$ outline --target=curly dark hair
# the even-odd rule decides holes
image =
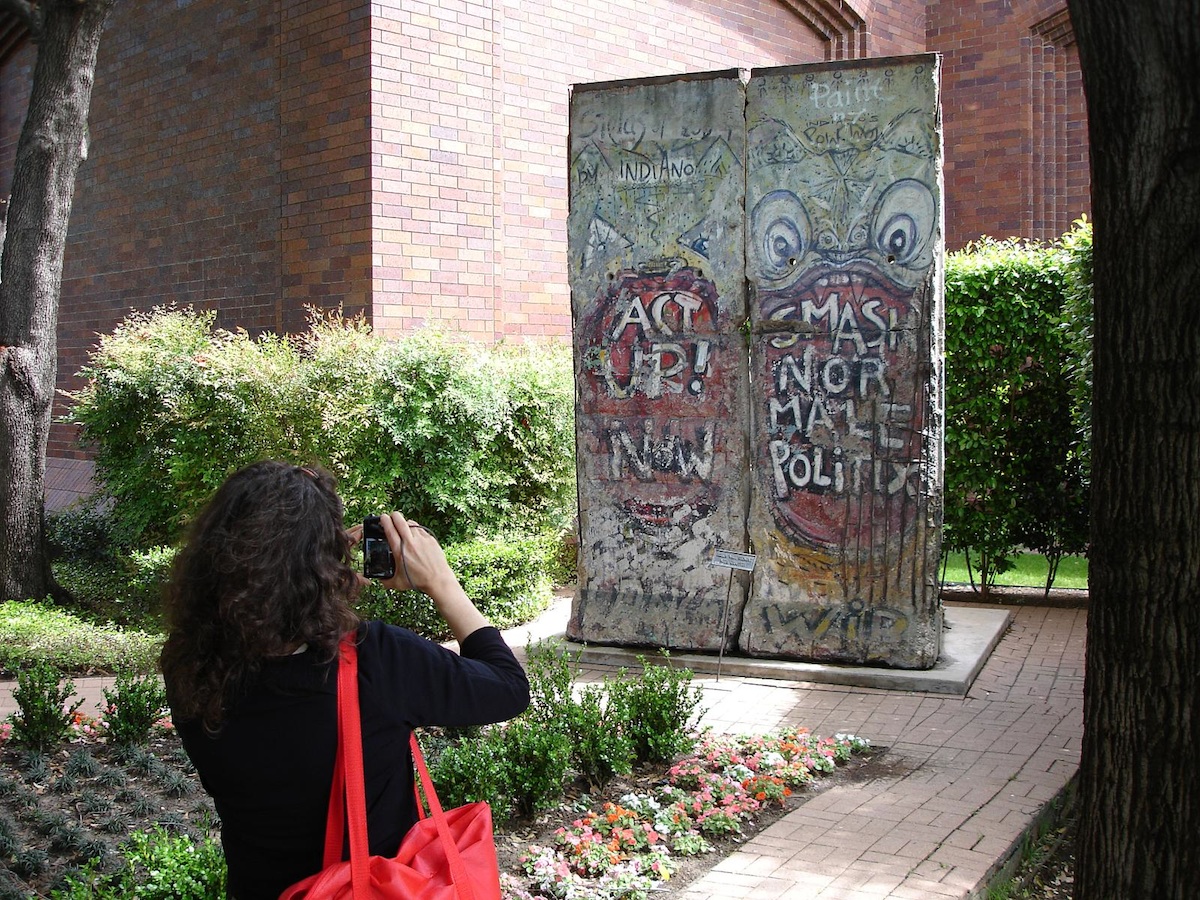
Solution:
[[[301,642],[326,661],[335,658],[340,637],[359,624],[351,606],[361,587],[350,563],[351,541],[344,531],[342,504],[331,475],[322,469],[268,461],[251,464],[229,477],[193,523],[187,543],[177,557],[167,591],[168,637],[159,660],[177,720],[199,720],[210,733],[218,731],[241,686],[258,671],[263,659],[290,654]]]

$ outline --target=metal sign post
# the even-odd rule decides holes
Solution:
[[[726,597],[722,612],[721,631],[721,639],[715,680],[719,682],[727,636],[730,600],[732,588],[733,570],[753,571],[756,561],[756,555],[729,550],[717,549],[710,562],[711,566],[728,568],[730,571]]]

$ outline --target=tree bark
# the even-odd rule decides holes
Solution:
[[[115,0],[42,0],[31,23],[38,48],[28,112],[17,147],[4,245],[0,287],[0,600],[45,597],[54,585],[44,544],[45,454],[55,387],[57,348],[56,331],[64,250],[77,170],[85,152],[86,124],[100,38]]]
[[[1200,2],[1193,0],[1069,0],[1089,110],[1094,228],[1095,351],[1094,358],[1092,539],[1083,747],[1080,774],[1081,819],[1076,856],[1076,899],[1147,898],[1182,900],[1195,897],[1200,883],[1200,855],[1192,845],[1200,831],[1200,712],[1195,705],[1200,678],[1200,63]]]

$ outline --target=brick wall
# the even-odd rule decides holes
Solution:
[[[870,11],[867,26],[869,30],[868,51],[870,56],[889,56],[913,54],[926,52],[926,9],[924,3],[915,3],[910,0],[875,0]]]
[[[218,310],[221,325],[282,331],[303,328],[306,304],[366,313],[383,332],[400,333],[430,322],[486,338],[565,336],[570,330],[565,236],[567,109],[570,84],[732,68],[765,67],[840,58],[941,51],[946,155],[947,241],[952,249],[982,234],[1054,238],[1088,207],[1086,128],[1077,57],[1063,0],[631,0],[588,4],[548,0],[492,0],[471,4],[421,0],[264,0],[239,4],[202,0],[160,6],[132,0],[117,6],[102,44],[91,118],[92,149],[81,170],[66,257],[60,325],[60,387],[70,389],[96,333],[110,330],[128,311],[174,301]],[[0,59],[0,189],[6,191],[34,53],[28,42]],[[51,456],[81,455],[68,429],[54,427]]]
[[[781,65],[825,59],[826,45],[789,7],[774,0],[681,3],[656,0],[590,4],[505,0],[468,6],[407,2],[378,5],[374,32],[376,68],[375,195],[377,269],[374,302],[375,325],[385,331],[402,331],[424,322],[439,322],[492,339],[513,336],[564,336],[570,329],[565,237],[567,108],[570,84],[725,68]]]
[[[377,330],[399,334],[429,322],[491,341],[495,335],[499,248],[504,239],[497,222],[495,123],[496,50],[492,12],[487,4],[445,4],[412,0],[387,0],[373,5],[372,42],[373,92],[372,175],[375,258],[373,322]]]
[[[276,258],[281,269],[282,299],[275,329],[294,333],[305,328],[306,307],[329,309],[341,307],[346,314],[370,313],[372,258],[371,229],[371,41],[370,4],[364,0],[274,0],[280,14],[277,57],[265,63],[278,65],[278,137],[280,228]]]
[[[152,15],[132,4],[117,4],[102,42],[90,115],[91,147],[78,179],[64,266],[59,322],[59,385],[69,390],[78,387],[77,373],[98,333],[108,331],[130,311],[173,302],[218,310],[220,324],[255,329],[275,328],[279,321],[279,242],[278,135],[275,3],[227,5],[213,0],[156,7]],[[62,457],[77,450],[71,430],[55,425],[48,454]]]
[[[945,150],[945,193],[947,200],[947,247],[953,250],[982,235],[1051,239],[1066,231],[1077,216],[1090,210],[1085,114],[1078,59],[1062,0],[1016,0],[980,3],[975,0],[946,0],[928,5],[928,50],[943,53],[942,92]]]
[[[91,154],[80,170],[64,266],[59,335],[59,387],[68,391],[80,386],[76,374],[99,333],[109,331],[132,310],[173,303],[218,310],[218,325],[251,330],[295,331],[304,327],[307,305],[369,313],[371,292],[368,5],[360,0],[229,4],[216,0],[156,7],[152,16],[135,4],[118,4],[102,41],[90,118]],[[0,114],[0,173],[11,178],[11,156],[25,107],[21,94],[33,56],[28,44],[3,64],[4,104]],[[72,428],[54,426],[48,453],[58,457],[81,455]]]

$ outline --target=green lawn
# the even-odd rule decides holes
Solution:
[[[1044,587],[1048,571],[1045,557],[1037,554],[1025,553],[1015,557],[1016,567],[998,576],[995,583],[999,586],[1023,586]],[[1061,562],[1052,587],[1063,589],[1077,588],[1086,590],[1088,583],[1088,562],[1086,557],[1065,557]],[[969,583],[970,579],[963,554],[951,552],[943,577],[944,583]],[[973,565],[975,583],[978,584],[979,574],[977,565]]]

